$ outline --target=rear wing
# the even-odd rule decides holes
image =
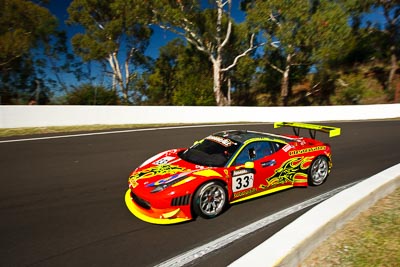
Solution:
[[[337,127],[335,127],[319,125],[304,123],[290,122],[275,122],[274,124],[274,128],[287,127],[292,127],[293,130],[296,136],[300,136],[300,129],[308,129],[311,138],[315,139],[317,130],[319,132],[329,133],[329,137],[339,136],[341,133],[341,129]]]

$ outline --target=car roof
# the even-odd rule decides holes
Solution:
[[[260,132],[244,130],[226,130],[228,131],[223,131],[215,133],[212,135],[221,137],[228,138],[236,142],[244,143],[250,140],[255,139],[262,139],[270,141],[275,141],[288,143],[298,140],[295,138],[293,138],[286,136]]]

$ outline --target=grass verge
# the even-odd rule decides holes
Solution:
[[[19,136],[41,134],[59,133],[78,132],[87,132],[94,131],[113,130],[130,129],[141,128],[146,128],[168,126],[178,126],[184,124],[124,124],[122,125],[98,125],[76,126],[63,126],[41,127],[15,128],[10,128],[0,129],[0,137]]]
[[[376,266],[400,266],[400,187],[391,194],[380,200],[371,207],[346,224],[344,227],[332,235],[317,248],[310,255],[301,265],[302,267],[327,266],[358,266],[362,267],[367,266],[371,267]]]
[[[85,132],[118,130],[129,129],[149,128],[162,127],[186,126],[193,125],[209,125],[232,124],[241,124],[247,122],[212,122],[210,123],[195,123],[191,124],[185,123],[177,123],[155,124],[132,124],[110,125],[88,125],[66,126],[38,127],[14,128],[0,128],[0,137],[20,136],[29,135],[43,134],[62,133]]]

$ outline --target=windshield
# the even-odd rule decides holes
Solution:
[[[221,167],[225,166],[228,161],[241,144],[232,141],[229,139],[224,139],[224,142],[220,142],[221,139],[218,137],[210,136],[183,152],[180,156],[183,160],[199,165],[213,167]],[[217,137],[219,140],[216,140]]]

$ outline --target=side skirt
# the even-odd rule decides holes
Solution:
[[[294,185],[286,185],[288,186],[283,186],[279,187],[264,191],[239,199],[235,200],[230,202],[230,204],[233,204],[239,202],[244,201],[255,198],[269,194],[279,191],[294,187],[292,186]]]

